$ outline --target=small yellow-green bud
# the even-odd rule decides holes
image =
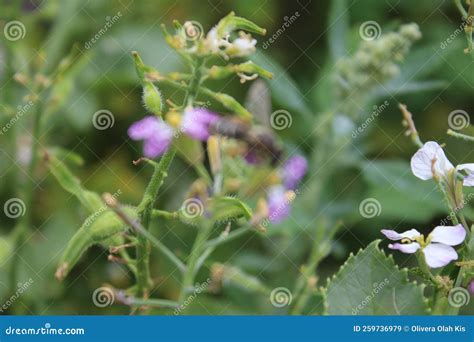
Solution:
[[[143,94],[142,98],[145,106],[149,111],[157,115],[161,115],[162,111],[162,97],[160,92],[150,81],[145,81],[143,88]]]

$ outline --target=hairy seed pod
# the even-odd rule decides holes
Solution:
[[[102,243],[117,234],[125,231],[129,227],[112,211],[103,206],[87,218],[81,227],[74,235],[69,242],[64,251],[60,260],[55,276],[60,281],[64,279],[79,260],[83,253],[93,245]],[[123,207],[124,210],[128,216],[134,219],[137,217],[135,208],[129,207]]]

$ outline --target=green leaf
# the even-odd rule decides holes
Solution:
[[[76,196],[83,206],[88,209],[89,213],[93,213],[103,207],[103,203],[99,195],[83,188],[78,178],[74,176],[67,166],[56,157],[61,153],[60,150],[50,149],[45,156],[48,168],[64,190]]]
[[[249,220],[252,216],[252,211],[245,203],[238,199],[233,197],[223,196],[221,197],[215,197],[210,200],[210,205],[212,213],[212,217],[214,221],[218,222],[227,221],[243,217]]]
[[[2,266],[6,265],[7,261],[10,259],[13,247],[11,242],[8,238],[4,237],[0,237],[0,268],[1,270]]]
[[[347,0],[333,0],[332,2],[327,25],[329,49],[330,51],[331,59],[335,61],[342,57],[346,55],[346,48],[347,40],[346,33],[349,28],[349,10],[347,6]]]
[[[424,285],[418,285],[408,280],[408,273],[406,269],[400,270],[395,264],[392,257],[388,257],[378,247],[380,240],[375,240],[356,255],[351,255],[335,276],[329,281],[325,292],[326,310],[329,315],[423,315],[427,313],[427,301],[423,295]]]
[[[427,222],[435,215],[443,213],[445,209],[441,195],[437,191],[434,183],[427,181],[421,181],[412,174],[408,162],[400,160],[387,160],[383,161],[372,161],[368,164],[363,164],[363,176],[369,185],[369,191],[365,198],[375,198],[380,204],[380,218],[400,220],[400,217],[413,222]],[[423,210],[419,210],[422,206]]]

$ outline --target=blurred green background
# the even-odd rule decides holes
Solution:
[[[328,14],[331,1],[290,0],[184,1],[161,0],[157,1],[22,1],[18,18],[18,1],[0,0],[0,21],[19,20],[26,26],[25,38],[15,43],[15,70],[34,75],[36,63],[45,63],[50,70],[76,45],[80,56],[71,73],[59,86],[64,95],[50,121],[47,145],[61,145],[85,158],[84,166],[73,169],[86,187],[100,193],[122,191],[120,200],[125,203],[138,203],[150,174],[148,168],[133,166],[131,162],[142,154],[140,145],[129,140],[125,132],[130,124],[145,115],[140,99],[141,91],[129,52],[137,49],[145,62],[164,73],[180,70],[183,66],[178,56],[166,46],[159,25],[163,23],[171,27],[172,19],[199,21],[206,31],[231,10],[267,29],[268,37],[259,38],[258,47],[281,27],[286,17],[299,13],[298,19],[264,51],[265,60],[276,73],[273,109],[285,108],[291,112],[295,124],[281,137],[285,144],[309,155],[313,147],[307,138],[318,116],[326,109],[321,89],[324,85],[326,72],[334,66],[328,55]],[[360,41],[359,27],[364,21],[375,20],[382,28],[382,34],[398,27],[400,23],[417,22],[424,37],[414,47],[393,87],[411,79],[444,81],[437,89],[414,93],[407,89],[374,99],[374,105],[388,99],[389,105],[357,142],[357,150],[365,154],[353,153],[332,177],[331,188],[324,200],[330,204],[328,210],[344,222],[330,255],[320,267],[320,284],[324,285],[326,276],[332,275],[349,255],[379,236],[379,229],[386,228],[429,230],[446,215],[442,201],[431,185],[417,180],[411,175],[408,162],[415,149],[404,134],[397,102],[407,103],[423,139],[447,143],[447,154],[454,164],[474,161],[472,146],[446,136],[448,113],[457,109],[473,113],[474,60],[463,52],[465,38],[461,34],[444,50],[439,46],[460,26],[460,17],[452,1],[421,0],[417,1],[360,0],[350,2],[350,55]],[[77,201],[58,186],[43,167],[39,173],[35,208],[26,208],[33,211],[34,227],[21,251],[20,279],[34,278],[34,284],[19,300],[18,311],[27,314],[116,314],[129,312],[125,306],[115,305],[103,309],[95,307],[90,299],[94,289],[105,283],[124,289],[134,283],[121,264],[107,262],[107,252],[97,247],[89,251],[65,282],[60,285],[53,276],[61,250],[86,216]],[[292,284],[301,264],[307,256],[310,217],[301,217],[297,224],[288,221],[277,227],[270,227],[267,240],[250,234],[217,250],[210,260],[234,265],[273,287]],[[204,314],[232,314],[273,313],[257,297],[236,286],[229,285],[218,293],[200,296],[190,305],[189,312]],[[181,161],[176,161],[173,166],[158,203],[159,207],[171,210],[179,208],[188,187],[197,176]],[[192,228],[171,221],[153,230],[177,255],[185,255],[193,242]],[[15,161],[8,136],[0,136],[0,204],[16,194],[9,178],[15,172]],[[174,299],[178,290],[178,275],[171,272],[168,265],[155,256],[151,270],[158,284],[153,296]],[[384,208],[379,216],[370,220],[361,218],[358,212],[359,201],[368,197],[378,198]],[[250,84],[241,85],[237,77],[214,85],[242,101]],[[106,130],[96,130],[92,124],[92,115],[103,108],[113,112],[114,126]],[[1,68],[2,92],[9,90],[15,107],[28,92],[25,88],[8,81]],[[84,48],[110,18],[121,13],[120,18],[88,49]],[[0,214],[0,232],[5,235],[12,229],[14,221]],[[5,271],[0,267],[0,298],[5,295]],[[396,260],[403,265],[409,265],[404,257],[396,254]],[[204,270],[199,278],[202,282],[209,276]],[[5,58],[2,45],[7,42],[0,42],[1,59]],[[19,123],[27,130],[27,119]],[[298,213],[300,203],[296,202],[294,210]]]

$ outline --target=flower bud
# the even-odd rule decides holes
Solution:
[[[154,86],[152,82],[146,81],[145,80],[143,88],[143,94],[142,99],[145,106],[149,111],[157,115],[162,115],[162,96],[158,88]]]

